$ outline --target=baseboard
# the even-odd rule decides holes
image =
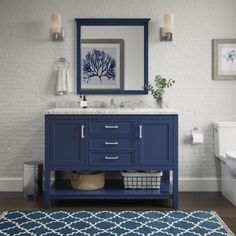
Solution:
[[[220,191],[220,180],[215,178],[180,178],[179,183],[179,191],[182,192],[216,192]]]
[[[179,191],[182,192],[216,192],[220,191],[220,180],[215,178],[180,178],[179,183]],[[0,192],[19,192],[23,191],[23,179],[20,177],[10,177],[2,178],[1,176],[0,181]]]
[[[6,178],[1,177],[0,180],[0,191],[3,192],[22,192],[23,190],[23,178],[19,177],[4,177]]]

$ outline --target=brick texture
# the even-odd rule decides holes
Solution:
[[[180,158],[179,163],[180,177],[187,178],[216,178],[219,171],[219,166],[214,157],[212,121],[221,121],[236,120],[236,81],[212,81],[212,51],[211,39],[216,38],[236,38],[236,12],[236,0],[144,0],[76,0],[59,1],[39,0],[0,0],[0,158],[0,178],[11,177],[21,177],[23,162],[30,160],[44,160],[44,110],[55,107],[56,102],[70,102],[78,100],[78,96],[74,94],[61,97],[54,96],[55,80],[55,61],[60,57],[66,57],[71,63],[70,71],[76,86],[76,30],[74,18],[78,17],[109,17],[113,18],[132,17],[151,17],[150,27],[149,78],[151,82],[156,74],[161,74],[176,80],[176,85],[168,90],[165,99],[171,107],[179,110],[180,118],[179,123],[180,129],[179,150]],[[49,38],[50,14],[61,12],[65,28],[65,43],[52,43]],[[169,43],[159,42],[159,29],[163,15],[167,13],[174,13],[175,19],[174,41]],[[150,107],[155,105],[151,96],[102,96],[89,95],[88,100],[90,105],[97,100],[106,100],[114,97],[115,101],[129,101],[134,102],[141,100]],[[204,133],[206,143],[194,146],[189,143],[190,129],[196,126]]]

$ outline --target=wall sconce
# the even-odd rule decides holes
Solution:
[[[160,28],[160,41],[172,41],[173,39],[173,34],[172,36],[173,32],[174,20],[174,15],[172,14],[168,14],[164,15],[164,27],[162,28]]]
[[[61,24],[61,15],[59,14],[52,14],[51,17],[51,31],[52,41],[60,42],[64,41],[64,29]]]

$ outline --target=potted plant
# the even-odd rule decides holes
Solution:
[[[163,96],[165,92],[166,88],[168,88],[172,86],[175,82],[175,80],[171,79],[165,79],[167,78],[160,76],[162,75],[156,75],[154,80],[155,82],[155,88],[153,85],[149,84],[144,86],[147,90],[151,92],[151,94],[155,100],[157,104],[160,108],[163,108],[164,104],[163,103]]]

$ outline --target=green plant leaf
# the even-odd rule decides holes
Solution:
[[[167,88],[172,87],[172,86],[175,82],[175,80],[171,79],[165,79],[167,78],[160,76],[162,75],[156,75],[154,79],[155,84],[156,88],[154,88],[154,86],[150,84],[143,86],[149,91],[147,92],[151,92],[151,94],[153,97],[158,103],[161,102],[162,99],[164,95],[166,87]]]

